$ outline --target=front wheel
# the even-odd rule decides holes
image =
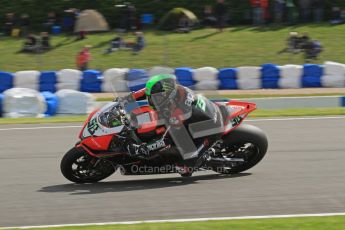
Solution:
[[[60,168],[62,173],[65,178],[73,182],[78,183],[95,183],[106,178],[114,173],[115,169],[111,163],[102,159],[96,158],[89,155],[81,148],[74,147],[66,153],[61,161]]]
[[[234,174],[242,172],[251,168],[257,164],[262,160],[266,153],[268,148],[268,142],[267,138],[265,134],[262,130],[257,127],[251,125],[243,124],[223,138],[223,147],[221,153],[222,157],[228,161],[222,165],[217,166],[212,169],[218,173],[227,174]]]

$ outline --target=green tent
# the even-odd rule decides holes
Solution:
[[[188,22],[190,26],[194,26],[198,21],[198,19],[194,13],[184,8],[175,8],[171,10],[166,14],[163,17],[160,21],[158,27],[159,29],[166,30],[172,30],[177,29],[182,19],[188,20]]]

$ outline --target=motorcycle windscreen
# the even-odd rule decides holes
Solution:
[[[85,126],[83,131],[82,133],[82,137],[85,138],[91,136],[102,136],[106,135],[119,133],[123,130],[124,126],[122,123],[121,119],[117,116],[116,115],[116,111],[114,111],[115,108],[117,104],[116,102],[111,102],[104,106],[101,110],[97,112],[93,115]]]

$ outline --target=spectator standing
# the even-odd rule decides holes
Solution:
[[[126,27],[127,31],[130,31],[136,29],[136,7],[130,3],[127,3],[126,12],[125,10],[126,23]]]
[[[253,23],[255,26],[264,24],[263,23],[264,17],[264,10],[261,5],[261,0],[251,0],[252,11]]]
[[[314,22],[317,23],[321,23],[319,22],[323,21],[324,9],[324,0],[314,0],[312,5],[313,9],[313,14]]]
[[[76,59],[76,63],[79,70],[84,71],[88,69],[88,65],[90,60],[91,60],[91,55],[89,49],[92,47],[87,45],[88,46],[84,46],[84,48],[78,54]]]
[[[310,22],[311,14],[312,4],[312,0],[299,0],[299,4],[300,16],[300,20],[303,24],[304,23]]]
[[[212,6],[208,5],[206,5],[205,7],[204,5],[203,18],[203,25],[206,26],[214,26],[217,21],[216,17],[213,14],[213,10]]]
[[[217,27],[219,30],[219,32],[222,32],[225,26],[226,22],[227,12],[227,8],[224,0],[217,0],[217,2],[215,6],[215,15],[217,22]]]
[[[28,14],[22,14],[20,18],[20,24],[21,36],[23,37],[27,37],[27,36],[29,32],[30,22],[30,18]]]
[[[330,22],[330,23],[336,25],[334,24],[338,24],[342,23],[341,18],[341,11],[340,7],[332,7],[331,18],[332,18]]]
[[[5,36],[11,36],[12,30],[14,29],[15,23],[15,17],[14,13],[7,13],[5,18],[4,25],[4,32]]]
[[[295,24],[296,23],[297,13],[296,7],[294,1],[292,0],[286,0],[287,20],[288,24],[291,25]]]
[[[50,31],[52,26],[54,26],[55,25],[57,21],[56,14],[55,12],[49,12],[47,15],[47,21],[43,24],[45,29],[45,30]]]
[[[285,0],[274,0],[274,22],[277,24],[283,23],[282,22],[284,14],[285,4]]]
[[[73,34],[73,32],[77,15],[76,13],[77,9],[73,8],[69,9],[64,11],[64,16],[62,22],[63,22],[62,24],[65,31],[69,34]]]

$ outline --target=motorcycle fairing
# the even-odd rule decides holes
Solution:
[[[227,134],[240,125],[243,121],[248,115],[250,113],[256,109],[256,104],[247,102],[245,102],[230,100],[232,101],[221,103],[223,102],[217,102],[217,104],[223,105],[227,107],[229,114],[227,118],[225,119],[226,121],[224,124],[224,131],[223,135]]]

